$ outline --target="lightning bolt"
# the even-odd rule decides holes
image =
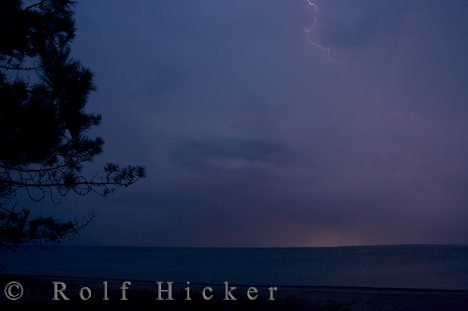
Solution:
[[[313,13],[313,19],[311,24],[307,26],[304,27],[304,31],[306,35],[306,37],[309,43],[320,50],[326,55],[328,60],[331,60],[331,50],[330,48],[323,45],[314,40],[312,37],[314,30],[318,24],[318,16],[319,8],[317,4],[312,0],[306,0],[308,6],[312,9]]]

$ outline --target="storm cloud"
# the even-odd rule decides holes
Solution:
[[[303,28],[311,22],[313,12],[303,0],[243,1],[232,2],[212,0],[177,2],[167,1],[82,1],[77,6],[77,37],[73,50],[76,56],[95,72],[98,91],[91,97],[90,110],[103,114],[103,125],[95,131],[107,141],[102,158],[110,161],[144,164],[149,177],[134,187],[108,198],[69,199],[76,215],[90,208],[96,212],[96,220],[73,241],[82,244],[205,246],[301,246],[416,243],[468,243],[468,136],[468,61],[468,36],[468,1],[418,0],[378,1],[369,0],[349,1],[340,0],[316,1],[320,9],[313,39],[331,50],[331,58],[307,41]]]

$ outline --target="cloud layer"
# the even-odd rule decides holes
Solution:
[[[468,2],[460,0],[343,1],[317,1],[320,9],[313,39],[331,49],[331,60],[307,41],[303,29],[310,21],[312,12],[305,1],[242,1],[230,2],[206,0],[186,2],[160,1],[80,3],[77,8],[78,33],[74,53],[96,72],[98,91],[91,99],[90,109],[103,114],[104,122],[98,133],[108,141],[103,157],[110,160],[146,164],[149,177],[138,185],[107,200],[87,199],[80,207],[96,207],[97,220],[77,239],[76,243],[142,245],[263,246],[299,246],[410,243],[467,243],[468,163],[468,105],[467,20]]]

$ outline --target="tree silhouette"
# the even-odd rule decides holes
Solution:
[[[33,216],[31,212],[23,207],[24,202],[41,201],[48,195],[55,202],[58,196],[64,196],[71,192],[83,195],[93,192],[103,196],[121,187],[127,187],[146,175],[143,167],[137,166],[120,167],[114,164],[107,164],[102,170],[87,178],[82,172],[83,164],[90,161],[102,152],[103,140],[98,137],[92,138],[87,135],[88,130],[100,124],[101,116],[84,112],[89,95],[94,89],[93,74],[70,56],[70,43],[75,35],[73,2],[69,0],[44,0],[35,2],[18,0],[1,0],[0,5],[0,247],[18,250],[21,245],[33,241],[45,242],[56,241],[76,232],[91,220],[92,216],[86,217],[82,222],[63,221],[49,217]]]

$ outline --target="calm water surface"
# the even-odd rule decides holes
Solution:
[[[47,252],[12,254],[2,254],[0,258],[2,266],[0,273],[13,274],[82,277],[88,277],[104,279],[154,280],[206,283],[228,281],[240,284],[275,285],[307,285],[393,287],[449,289],[468,289],[468,247],[444,246],[384,246],[329,248],[150,248],[116,247],[86,247],[62,246],[50,248]]]

